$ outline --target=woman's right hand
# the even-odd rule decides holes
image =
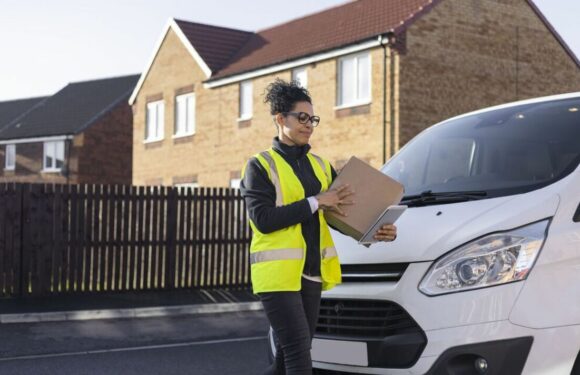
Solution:
[[[349,185],[346,184],[319,194],[315,197],[318,201],[319,208],[326,210],[333,211],[343,216],[347,216],[344,212],[339,206],[352,204],[355,202],[351,199],[346,199],[355,193],[350,189]]]

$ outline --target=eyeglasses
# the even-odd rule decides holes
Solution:
[[[307,113],[303,112],[285,112],[282,114],[287,115],[291,115],[296,118],[301,124],[305,124],[310,121],[313,127],[319,126],[318,125],[320,121],[320,117],[318,116],[311,116]]]

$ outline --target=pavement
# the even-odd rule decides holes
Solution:
[[[0,299],[0,324],[102,319],[141,318],[201,314],[263,310],[257,297],[248,289],[208,289],[206,290],[186,290],[109,293],[82,294],[44,297],[11,299]]]

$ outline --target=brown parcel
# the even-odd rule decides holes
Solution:
[[[376,221],[387,207],[398,204],[403,197],[404,189],[403,185],[359,159],[353,156],[347,162],[331,185],[330,189],[346,184],[355,192],[350,198],[356,202],[354,204],[341,206],[342,211],[348,216],[343,216],[331,211],[324,212],[327,222],[334,227],[358,241]]]

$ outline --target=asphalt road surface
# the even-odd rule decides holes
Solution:
[[[0,375],[18,375],[57,374],[61,375],[98,374],[136,374],[143,375],[154,374],[245,375],[260,374],[266,365],[266,334],[269,326],[262,311],[159,318],[104,320],[73,322],[55,322],[20,324],[0,324]]]

